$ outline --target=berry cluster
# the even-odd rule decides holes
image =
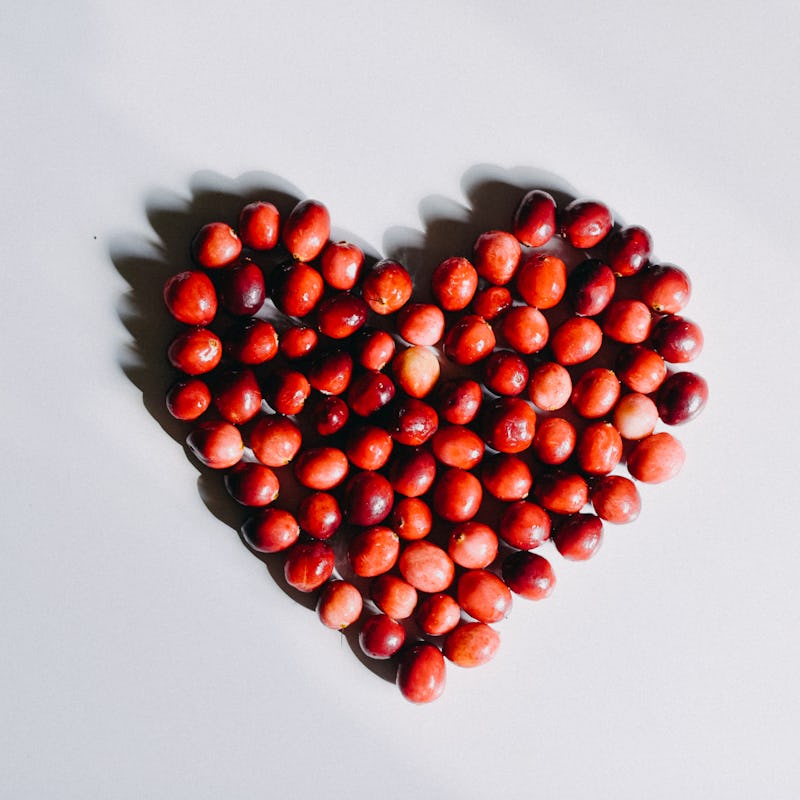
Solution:
[[[271,202],[252,202],[242,208],[236,229],[221,221],[203,225],[190,245],[195,266],[168,279],[163,292],[168,312],[185,326],[168,347],[168,359],[182,374],[167,392],[167,408],[176,419],[193,422],[186,444],[203,465],[224,471],[224,483],[235,502],[253,510],[241,530],[248,545],[259,553],[282,554],[286,582],[301,592],[318,592],[318,618],[333,630],[359,624],[359,645],[373,659],[397,659],[397,685],[408,700],[428,703],[444,690],[446,660],[468,668],[491,660],[501,641],[493,625],[508,615],[514,595],[537,601],[551,595],[557,578],[548,559],[534,551],[549,539],[565,558],[584,561],[598,551],[605,523],[628,523],[637,517],[641,504],[636,482],[657,483],[675,476],[684,462],[684,450],[673,434],[655,427],[686,423],[704,408],[708,391],[704,378],[681,367],[699,356],[704,341],[699,327],[681,314],[690,297],[690,281],[683,269],[651,261],[651,237],[641,226],[616,227],[606,205],[577,199],[559,210],[551,194],[533,189],[521,198],[508,231],[490,230],[477,237],[470,255],[447,258],[430,275],[430,302],[415,301],[412,275],[395,259],[369,260],[353,242],[333,241],[327,207],[313,199],[299,202],[284,220]]]

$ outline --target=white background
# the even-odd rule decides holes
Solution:
[[[799,6],[794,2],[367,3],[34,2],[4,2],[0,32],[2,287],[0,292],[2,539],[0,564],[0,796],[11,798],[479,797],[640,798],[796,798],[800,793],[797,759],[800,537],[796,520],[798,376],[798,64]],[[560,585],[545,604],[519,603],[501,627],[503,646],[494,662],[474,672],[451,668],[444,698],[429,707],[413,706],[357,659],[346,640],[286,596],[225,521],[210,513],[198,491],[198,471],[163,426],[156,395],[167,374],[161,363],[163,232],[182,234],[192,198],[217,189],[240,196],[265,185],[325,201],[337,225],[381,252],[421,243],[430,220],[466,217],[471,182],[495,179],[523,184],[547,177],[608,203],[623,218],[650,228],[658,257],[683,265],[694,279],[694,296],[686,313],[704,326],[707,346],[696,366],[712,386],[709,407],[679,434],[689,454],[685,469],[672,483],[644,490],[644,511],[635,526],[610,530],[596,559],[577,565],[554,559]]]

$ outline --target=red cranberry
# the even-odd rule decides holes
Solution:
[[[441,636],[446,634],[457,626],[461,619],[461,608],[450,594],[436,593],[427,596],[420,604],[415,615],[415,620],[421,631],[430,636]]]
[[[402,647],[405,641],[405,628],[398,622],[383,614],[376,614],[368,617],[364,622],[359,635],[359,643],[363,652],[368,656],[375,659],[388,659],[395,655]]]
[[[486,406],[483,413],[482,425],[483,437],[489,447],[504,453],[518,453],[528,448],[533,440],[536,423],[536,413],[524,399],[512,397],[498,398]]]
[[[537,424],[536,432],[531,447],[538,460],[547,465],[560,465],[567,461],[575,448],[577,437],[575,426],[567,420],[561,417],[550,417],[542,420]]]
[[[252,370],[248,368],[236,370],[228,370],[219,377],[215,383],[213,401],[217,410],[223,418],[236,425],[251,421],[261,409],[262,403],[262,394],[255,376]]]
[[[441,417],[448,422],[458,425],[465,425],[471,422],[476,416],[481,406],[482,400],[482,393],[480,384],[470,379],[452,379],[442,384],[437,396],[437,408]]]
[[[606,256],[607,262],[616,275],[623,276],[631,276],[642,270],[648,262],[652,248],[652,241],[648,232],[643,228],[636,226],[628,226],[620,229],[611,235],[608,240]]]
[[[285,266],[273,274],[274,285],[272,291],[272,298],[275,305],[284,314],[295,317],[303,317],[309,314],[318,304],[323,296],[324,282],[320,273],[306,263],[300,261]]]
[[[303,373],[294,369],[282,368],[269,373],[264,383],[264,397],[271,408],[280,414],[289,415],[297,415],[302,411],[311,391],[311,386]]]
[[[498,395],[515,396],[523,392],[527,385],[529,377],[529,371],[527,365],[522,357],[516,353],[508,351],[495,351],[483,362],[484,374],[484,383],[488,389]]]
[[[448,425],[439,428],[432,438],[431,443],[431,448],[436,458],[446,466],[470,470],[476,466],[483,457],[485,446],[480,436],[469,428],[457,425]]]
[[[397,311],[407,303],[411,296],[413,288],[413,283],[410,274],[399,262],[389,259],[383,259],[371,267],[365,274],[362,285],[362,295],[364,300],[374,312],[380,315],[387,315]]]
[[[291,419],[277,414],[267,414],[258,417],[250,430],[249,445],[260,462],[271,467],[280,467],[290,463],[299,450],[302,443],[302,435],[300,429]]]
[[[613,219],[610,211],[607,206],[599,202],[591,200],[575,199],[565,207],[561,216],[561,233],[573,247],[580,249],[588,249],[595,246],[605,238],[613,226]]]
[[[500,646],[500,635],[492,628],[483,622],[464,622],[447,635],[443,644],[443,653],[445,657],[460,667],[471,668],[485,664],[493,658]]]
[[[239,215],[238,226],[239,235],[244,246],[254,250],[271,250],[277,245],[279,238],[280,215],[278,210],[274,204],[262,201],[257,201],[246,204],[241,210]]]
[[[345,291],[354,288],[358,282],[361,275],[364,263],[364,253],[357,245],[344,241],[328,242],[321,253],[320,262],[320,270],[324,280],[332,288]]]
[[[199,423],[189,434],[186,441],[189,448],[200,462],[208,467],[216,469],[227,469],[240,461],[244,452],[244,447],[241,435],[238,428],[230,423],[222,421],[208,421]]]
[[[532,550],[550,538],[551,522],[549,514],[537,504],[525,500],[521,500],[511,504],[506,510],[500,520],[498,532],[503,541],[515,548],[522,550]]]
[[[274,553],[284,551],[290,547],[297,541],[300,534],[300,528],[294,516],[286,510],[274,508],[267,508],[247,520],[242,527],[242,534],[245,541],[252,549],[265,553]]]
[[[253,507],[267,506],[277,499],[280,487],[279,481],[273,470],[260,463],[239,461],[226,473],[224,481],[227,489],[234,500],[243,505]]]
[[[348,436],[345,451],[352,465],[363,470],[379,470],[387,463],[393,448],[393,441],[391,437],[383,428],[368,424],[362,424],[351,430]]]
[[[508,345],[518,352],[525,354],[532,354],[541,351],[547,343],[549,335],[549,327],[546,319],[539,309],[529,306],[514,306],[503,315],[500,325],[502,334]]]
[[[302,530],[317,539],[329,539],[340,528],[342,521],[342,513],[336,498],[329,493],[319,491],[306,495],[300,502],[297,509],[297,520]]]
[[[244,261],[224,271],[221,277],[220,298],[223,307],[233,316],[255,315],[263,306],[266,296],[264,277],[260,267],[251,261]]]
[[[580,561],[587,560],[596,553],[602,543],[603,525],[599,517],[593,514],[582,514],[578,513],[566,518],[555,530],[552,537],[556,547],[560,554],[571,561]]]
[[[632,391],[644,394],[649,394],[657,390],[666,377],[667,368],[663,358],[656,352],[642,345],[635,345],[621,349],[617,359],[615,369],[618,378]]]
[[[314,405],[313,418],[315,429],[320,436],[330,436],[342,429],[346,424],[349,418],[349,408],[342,398],[335,396],[324,396]]]
[[[218,365],[222,356],[222,343],[218,336],[206,328],[191,328],[178,335],[169,346],[167,356],[172,365],[186,374],[194,376],[208,373]]]
[[[591,475],[604,475],[609,473],[617,466],[622,456],[623,443],[620,434],[612,424],[605,422],[597,422],[589,425],[582,430],[577,444],[576,453],[578,465],[582,471]]]
[[[478,284],[478,275],[474,267],[466,258],[458,257],[453,257],[445,260],[438,265],[432,275],[431,285],[433,296],[440,307],[445,311],[460,311],[467,307],[475,294]]]
[[[294,472],[297,479],[301,484],[313,490],[326,491],[331,489],[341,483],[347,475],[348,469],[348,461],[346,456],[341,450],[331,447],[320,447],[302,451],[294,462]]]
[[[539,247],[547,243],[556,232],[556,206],[555,201],[551,195],[541,190],[536,189],[528,192],[524,195],[516,209],[513,220],[513,232],[517,239],[524,245],[532,247]]]
[[[651,398],[646,395],[634,392],[625,395],[620,399],[614,409],[613,422],[622,437],[629,440],[639,440],[651,434],[659,419],[657,407]]]
[[[342,630],[357,621],[361,614],[363,606],[362,595],[358,588],[349,582],[342,580],[331,580],[324,585],[317,604],[317,612],[321,622],[327,627],[336,630]]]
[[[288,360],[299,360],[311,354],[316,349],[318,342],[318,336],[316,330],[310,327],[304,326],[291,326],[282,333],[280,339],[280,351]]]
[[[303,262],[311,261],[318,256],[328,241],[330,234],[330,217],[327,208],[321,203],[315,200],[309,199],[298,202],[285,222],[282,233],[283,242],[289,252],[296,261]]]
[[[699,356],[703,348],[704,340],[701,328],[695,323],[683,317],[675,315],[664,316],[654,327],[650,341],[653,348],[669,363],[685,363],[693,360]]]
[[[464,611],[476,620],[486,623],[498,622],[507,616],[510,611],[512,603],[512,597],[509,589],[503,581],[495,574],[485,569],[466,570],[458,579],[456,593],[458,603]]]
[[[399,352],[392,360],[392,371],[398,385],[402,391],[414,398],[420,399],[427,396],[437,383],[441,369],[439,361],[435,353],[427,347],[414,345]]]
[[[491,285],[477,292],[474,296],[471,308],[473,314],[477,315],[488,321],[496,319],[505,311],[512,306],[513,300],[510,291],[504,286],[495,286]]]
[[[400,335],[408,342],[414,345],[421,345],[432,346],[439,342],[444,333],[445,319],[442,310],[436,305],[424,303],[408,303],[397,313],[397,325]]]
[[[675,477],[682,467],[685,460],[685,452],[680,442],[673,436],[667,432],[653,433],[639,442],[628,456],[627,465],[629,471],[633,477],[645,483],[659,483]]]
[[[605,310],[602,329],[605,335],[618,342],[629,344],[637,344],[646,340],[650,332],[652,321],[651,313],[648,307],[639,300],[629,299],[614,299]]]
[[[218,307],[217,295],[213,284],[206,274],[198,270],[188,270],[173,276],[166,281],[163,291],[163,296],[165,304],[170,314],[178,321],[186,324],[202,326],[207,325],[215,318]]]
[[[695,418],[704,409],[708,396],[708,386],[706,382],[700,375],[686,371],[675,373],[668,377],[662,385],[658,393],[657,406],[659,416],[667,425],[676,425],[683,424]]]
[[[419,643],[408,649],[404,654],[399,665],[397,675],[397,685],[402,695],[411,702],[419,704],[431,702],[439,698],[444,691],[446,676],[444,658],[439,649],[428,643]]]
[[[534,369],[531,375],[528,391],[529,397],[536,406],[546,411],[554,411],[563,407],[570,399],[573,387],[570,374],[563,366],[555,362],[545,362]]]
[[[467,315],[462,317],[450,328],[445,337],[444,348],[445,355],[452,361],[459,365],[466,366],[473,364],[489,356],[492,352],[496,343],[494,332],[491,327],[484,319],[475,315]]]
[[[474,521],[468,521],[453,528],[450,533],[447,546],[448,553],[455,564],[468,569],[479,569],[487,567],[494,561],[498,551],[498,536],[488,525]]]
[[[368,313],[367,305],[362,299],[355,295],[344,292],[333,295],[321,302],[317,314],[317,326],[320,333],[334,339],[344,339],[356,333],[366,322]]]
[[[236,323],[226,331],[223,342],[225,355],[231,359],[245,365],[255,365],[265,363],[277,356],[279,345],[278,335],[273,325],[265,320],[254,318],[248,318]]]
[[[565,366],[572,366],[585,362],[594,356],[599,350],[602,344],[602,331],[598,324],[592,319],[587,317],[573,317],[568,319],[554,331],[550,341],[551,350],[556,361]]]
[[[667,264],[649,266],[643,273],[640,291],[641,300],[657,313],[671,314],[677,314],[687,305],[691,294],[691,283],[687,273],[675,265]]]
[[[438,414],[432,406],[425,402],[412,397],[403,397],[393,405],[390,416],[391,420],[388,430],[395,442],[412,447],[422,445],[434,435],[438,428]]]
[[[389,377],[383,373],[375,371],[367,371],[358,376],[351,382],[347,396],[347,402],[353,412],[362,417],[367,417],[373,414],[391,401],[395,394],[395,386]]]
[[[596,513],[603,520],[617,524],[622,524],[634,521],[638,517],[641,507],[641,501],[639,493],[634,482],[623,476],[609,475],[601,478],[593,484],[590,497]]]
[[[374,577],[386,573],[393,567],[397,560],[399,552],[399,538],[395,532],[384,526],[376,525],[358,532],[352,539],[348,548],[348,559],[355,574],[363,578]]]
[[[436,476],[436,461],[434,457],[428,450],[414,449],[397,454],[392,458],[389,477],[394,491],[407,497],[419,497],[423,495],[431,488]]]
[[[405,580],[419,591],[427,593],[435,593],[442,592],[449,587],[453,580],[455,573],[455,565],[449,556],[441,547],[426,540],[410,541],[399,555],[398,566],[401,574]]]
[[[374,371],[382,370],[391,360],[395,352],[396,346],[394,340],[390,334],[385,331],[377,329],[366,329],[362,328],[354,338],[352,351],[358,363],[366,369]]]
[[[569,298],[575,313],[584,316],[595,316],[599,314],[606,308],[613,298],[616,287],[616,279],[612,270],[608,265],[597,259],[587,259],[578,265],[570,276],[569,283]]]
[[[545,599],[551,595],[556,585],[556,576],[549,561],[540,555],[521,550],[509,554],[504,560],[502,566],[502,576],[511,591],[527,599],[535,601]]]
[[[191,378],[189,379],[181,380],[172,385],[167,394],[166,402],[169,413],[177,419],[187,421],[195,420],[201,416],[208,408],[211,402],[212,396],[207,384],[199,378]]]
[[[426,502],[416,497],[401,497],[395,504],[392,512],[390,526],[398,535],[402,539],[408,541],[423,539],[430,533],[432,526],[432,511]]]
[[[353,360],[348,352],[340,350],[334,350],[319,357],[312,364],[308,372],[308,381],[312,387],[323,394],[332,395],[340,395],[346,390],[350,382],[353,369]]]
[[[222,222],[213,222],[202,226],[193,239],[191,247],[193,258],[200,266],[213,269],[224,267],[234,262],[241,255],[242,244],[236,233],[230,226]]]
[[[486,459],[482,465],[481,476],[484,488],[493,496],[500,500],[510,502],[520,500],[526,497],[531,489],[532,479],[531,471],[527,464],[518,457],[507,453],[497,453]]]
[[[376,526],[387,518],[391,511],[394,499],[394,493],[389,480],[379,473],[372,471],[362,471],[350,478],[346,486],[343,504],[348,521],[354,525],[365,526]]]
[[[566,266],[563,260],[551,254],[543,253],[534,253],[523,261],[516,275],[516,288],[523,300],[529,305],[541,309],[547,309],[555,307],[561,300],[564,295],[567,284],[567,275]]]
[[[576,412],[583,417],[593,419],[602,417],[609,413],[619,398],[621,390],[619,381],[612,370],[600,367],[587,370],[575,384],[571,400],[572,405]]]
[[[284,565],[284,576],[288,584],[297,590],[306,593],[312,592],[322,586],[331,577],[335,564],[334,550],[325,542],[319,541],[311,542],[297,542],[287,550]]]
[[[481,483],[473,474],[465,470],[456,468],[449,468],[439,478],[434,489],[433,502],[433,509],[440,517],[451,522],[464,522],[474,517],[478,511],[482,500],[483,494]]]
[[[548,510],[558,514],[573,514],[580,511],[588,501],[588,486],[585,480],[577,474],[561,471],[555,471],[539,475],[534,485],[534,494],[539,504]]]
[[[382,573],[371,580],[369,592],[370,597],[377,607],[385,614],[395,620],[407,619],[413,614],[417,604],[418,596],[417,590],[403,579],[395,575],[387,573]]]
[[[521,256],[521,249],[519,241],[511,234],[501,230],[492,230],[479,235],[475,241],[473,248],[473,257],[472,261],[479,276],[496,285],[504,285],[510,282],[518,267]]]

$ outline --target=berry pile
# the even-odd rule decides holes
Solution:
[[[514,595],[536,601],[551,595],[557,578],[548,559],[534,551],[548,541],[568,560],[586,560],[598,550],[605,523],[629,523],[639,515],[641,502],[636,482],[655,483],[675,477],[686,457],[678,439],[657,425],[678,426],[699,414],[708,399],[706,381],[683,367],[703,349],[702,331],[681,313],[690,299],[690,279],[678,266],[651,262],[651,237],[641,226],[615,227],[609,209],[599,202],[577,199],[559,210],[551,194],[533,189],[522,197],[508,229],[479,234],[469,255],[448,257],[434,269],[419,301],[410,272],[394,259],[370,261],[354,243],[332,240],[327,207],[315,200],[301,200],[284,220],[272,202],[252,202],[242,207],[236,229],[221,221],[203,225],[190,244],[195,266],[168,279],[163,293],[168,312],[185,326],[168,347],[168,360],[182,374],[167,392],[167,408],[175,418],[193,423],[186,442],[202,465],[224,471],[224,483],[235,502],[253,510],[241,531],[252,550],[282,557],[286,582],[300,592],[316,592],[319,619],[332,630],[359,624],[359,643],[369,658],[396,659],[398,688],[410,702],[434,701],[444,689],[446,660],[467,668],[493,658],[501,641],[494,625],[508,615]]]

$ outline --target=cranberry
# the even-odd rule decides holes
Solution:
[[[318,342],[318,336],[316,330],[307,326],[291,326],[283,332],[280,338],[280,351],[288,360],[299,360],[311,354],[316,349]]]
[[[327,243],[330,235],[330,217],[327,208],[319,201],[308,199],[299,202],[293,209],[285,222],[282,233],[283,242],[289,252],[296,261],[305,262],[310,261],[317,257]]]
[[[552,471],[538,476],[534,486],[534,494],[539,504],[549,511],[560,514],[573,514],[580,511],[588,502],[588,485],[582,477],[573,473],[562,471]]]
[[[659,483],[675,477],[682,467],[685,460],[685,452],[680,442],[673,436],[667,432],[653,433],[639,442],[628,456],[627,465],[629,471],[633,477],[645,483]]]
[[[297,510],[297,520],[302,530],[303,530],[315,539],[329,539],[340,528],[342,521],[342,513],[336,498],[327,492],[317,491],[307,495],[300,501]]]
[[[222,356],[222,343],[218,336],[206,328],[196,327],[187,330],[177,336],[169,346],[167,356],[172,365],[186,374],[193,376],[208,373],[218,365]]]
[[[593,419],[602,417],[609,413],[619,398],[621,390],[619,381],[612,370],[601,367],[597,367],[584,372],[575,384],[571,399],[572,405],[576,412],[583,417]]]
[[[347,402],[353,412],[362,417],[367,417],[373,414],[391,401],[395,394],[395,385],[388,376],[378,371],[367,371],[358,376],[351,382],[347,396]]]
[[[428,395],[438,381],[441,369],[439,361],[435,353],[427,347],[419,346],[412,346],[399,352],[392,360],[392,370],[398,386],[407,394],[414,398],[420,399]]]
[[[220,281],[220,299],[223,306],[231,315],[236,316],[254,315],[260,310],[264,303],[266,296],[266,291],[263,273],[258,265],[250,261],[245,261],[223,271]]]
[[[202,326],[207,325],[215,318],[218,307],[218,300],[214,285],[206,274],[198,270],[188,270],[175,275],[168,279],[164,286],[163,293],[164,302],[170,314],[178,321],[186,324]]]
[[[595,246],[605,238],[613,226],[613,220],[610,210],[603,204],[594,200],[575,199],[565,207],[561,216],[561,233],[573,247],[580,249],[588,249]]]
[[[215,269],[227,266],[237,260],[242,251],[242,244],[236,233],[228,224],[221,222],[213,222],[202,226],[193,239],[191,247],[193,258],[202,267]]]
[[[562,417],[550,417],[542,420],[538,423],[531,447],[538,460],[547,465],[560,465],[567,461],[572,454],[576,444],[577,433],[574,425]]]
[[[550,346],[556,361],[565,366],[572,366],[585,362],[591,358],[599,351],[602,344],[602,331],[598,324],[592,319],[587,317],[573,317],[568,319],[554,331],[550,341]]]
[[[498,633],[487,624],[480,622],[467,622],[460,625],[446,636],[443,645],[443,653],[445,657],[460,667],[471,668],[485,664],[493,658],[500,645],[500,638]]]
[[[402,497],[395,503],[391,516],[391,526],[401,539],[409,541],[423,539],[430,533],[432,526],[432,511],[426,502],[417,497]]]
[[[278,244],[279,236],[280,214],[275,205],[269,202],[255,201],[244,206],[240,211],[238,223],[239,236],[244,246],[254,250],[271,250]]]
[[[604,334],[615,341],[627,344],[637,344],[646,340],[650,332],[652,320],[650,309],[643,302],[633,299],[614,299],[606,309],[602,329]]]
[[[343,291],[323,300],[318,309],[317,316],[317,326],[320,333],[334,339],[344,339],[356,333],[367,322],[368,308],[366,304],[360,297]]]
[[[323,394],[332,395],[340,395],[346,390],[350,382],[353,369],[353,360],[348,352],[340,350],[334,350],[319,357],[312,364],[308,372],[308,381],[312,387]]]
[[[590,498],[596,513],[602,520],[617,524],[622,524],[634,521],[639,515],[641,508],[641,501],[639,493],[634,482],[627,477],[615,475],[609,475],[601,478],[593,484],[591,491]]]
[[[608,238],[606,257],[607,262],[616,275],[623,276],[631,276],[642,270],[648,262],[652,248],[652,241],[650,235],[645,229],[638,226],[627,226],[616,231]]]
[[[395,352],[396,346],[393,337],[385,331],[377,329],[366,329],[362,328],[354,338],[352,350],[357,362],[366,369],[376,371],[383,369],[391,360]]]
[[[447,550],[449,555],[456,565],[469,569],[479,569],[487,567],[494,561],[498,551],[498,538],[496,533],[486,524],[474,521],[469,521],[456,526],[452,529],[448,539]]]
[[[297,590],[308,594],[319,588],[329,580],[333,572],[335,564],[334,552],[326,542],[318,541],[311,542],[297,542],[286,551],[286,559],[284,563],[284,576],[288,584]]]
[[[470,379],[452,379],[442,384],[437,397],[437,408],[441,417],[448,422],[459,425],[465,425],[471,422],[476,416],[481,406],[482,400],[482,393],[480,384]]]
[[[576,451],[578,465],[582,471],[591,475],[604,475],[610,473],[619,463],[622,456],[623,443],[620,434],[614,426],[607,422],[594,422],[583,429],[578,440]]]
[[[519,241],[511,234],[501,230],[491,230],[479,235],[473,244],[473,257],[472,261],[479,276],[496,285],[504,285],[510,282],[518,267],[521,256],[521,249]]]
[[[240,424],[247,422],[254,418],[261,409],[262,403],[262,394],[255,376],[252,370],[248,368],[229,370],[225,372],[216,380],[213,397],[214,405],[222,417],[231,423]]]
[[[613,422],[622,437],[629,440],[639,440],[652,433],[658,421],[658,411],[652,399],[646,395],[634,392],[621,397],[614,409]]]
[[[397,313],[397,325],[400,335],[411,344],[432,346],[439,342],[444,333],[445,323],[444,313],[438,306],[425,303],[408,303]]]
[[[453,425],[448,425],[438,429],[431,441],[431,448],[436,458],[446,466],[469,470],[476,466],[483,457],[485,448],[484,442],[478,434],[465,426]]]
[[[206,466],[215,469],[227,469],[240,461],[244,453],[244,447],[241,435],[238,428],[230,423],[223,421],[206,421],[198,424],[189,434],[186,441],[187,445],[199,461]]]
[[[504,582],[495,574],[485,569],[472,569],[464,572],[458,580],[456,590],[457,601],[463,610],[469,615],[480,622],[489,623],[497,622],[505,618],[510,611],[512,603],[511,592]]]
[[[303,373],[294,369],[282,368],[269,373],[264,383],[264,398],[270,406],[279,414],[296,415],[302,411],[311,391],[311,386]]]
[[[490,285],[475,294],[471,307],[472,313],[481,317],[486,321],[490,321],[496,319],[505,311],[512,306],[513,300],[510,291],[504,286],[496,286]]]
[[[457,626],[461,619],[461,608],[450,594],[436,593],[427,596],[419,605],[415,616],[415,620],[421,631],[430,636],[441,636],[446,634]]]
[[[369,424],[360,424],[349,432],[345,449],[348,458],[353,466],[363,470],[379,470],[387,463],[393,448],[393,438],[381,427]]]
[[[228,491],[235,501],[243,505],[253,507],[267,506],[277,499],[280,488],[279,480],[271,468],[259,463],[239,461],[225,474],[225,484]]]
[[[167,408],[170,414],[178,420],[189,421],[199,418],[208,408],[211,402],[212,396],[207,384],[199,378],[190,378],[173,383],[167,394],[166,401]]]
[[[363,606],[362,595],[358,588],[349,582],[342,580],[331,580],[324,585],[317,604],[317,612],[321,622],[327,627],[336,630],[341,630],[348,627],[359,619]]]
[[[481,476],[484,488],[493,496],[499,500],[511,502],[523,499],[528,495],[532,484],[532,476],[531,471],[527,464],[518,457],[507,453],[497,453],[486,459],[482,465]]]
[[[563,407],[570,399],[573,387],[570,374],[565,367],[555,362],[546,362],[541,364],[533,370],[528,388],[529,397],[534,404],[545,411],[554,411]]]
[[[563,260],[551,254],[543,253],[534,253],[523,261],[516,275],[516,287],[519,294],[528,305],[543,309],[549,309],[558,305],[564,295],[567,284],[567,275],[566,266]]]
[[[416,589],[400,577],[388,573],[384,573],[374,578],[370,583],[370,597],[378,608],[385,614],[395,620],[407,619],[413,614],[417,604],[418,594]]]
[[[500,520],[498,531],[501,538],[509,545],[520,550],[532,550],[550,538],[551,528],[551,522],[549,514],[537,504],[524,500],[520,500],[509,505]]]
[[[556,206],[555,201],[549,193],[536,189],[526,193],[520,201],[513,218],[513,232],[517,239],[524,245],[532,247],[539,247],[547,243],[556,232]]]
[[[475,294],[478,284],[478,274],[474,267],[466,258],[458,257],[453,257],[445,260],[437,266],[433,273],[431,283],[432,293],[440,308],[446,311],[460,311],[467,307]]]
[[[342,429],[346,424],[349,418],[349,408],[343,399],[336,396],[324,396],[314,405],[313,416],[314,425],[318,434],[322,436],[330,436]]]
[[[669,376],[662,385],[658,393],[657,404],[658,415],[667,425],[676,425],[683,424],[695,418],[704,409],[708,396],[708,387],[706,382],[700,375],[686,371],[675,373]]]
[[[444,658],[439,649],[428,643],[419,643],[407,649],[402,658],[397,671],[397,685],[402,695],[411,702],[419,704],[431,702],[439,698],[445,689],[446,671]]]
[[[273,274],[273,286],[271,296],[276,307],[284,314],[295,317],[303,317],[309,314],[318,304],[323,296],[324,282],[319,272],[305,262],[295,262],[281,268]]]
[[[410,274],[399,262],[389,259],[383,259],[371,267],[365,274],[362,285],[362,295],[365,301],[374,312],[380,315],[386,315],[396,312],[406,304],[412,295],[413,283]]]
[[[399,538],[396,533],[389,528],[384,526],[377,525],[358,532],[352,539],[348,548],[348,558],[354,573],[360,577],[374,577],[386,573],[393,567],[397,560],[399,552]]]
[[[280,467],[290,463],[299,450],[302,443],[302,435],[300,429],[291,419],[277,414],[267,414],[258,417],[251,428],[249,438],[249,445],[260,462],[271,467]]]
[[[314,490],[326,491],[340,484],[346,476],[348,471],[348,461],[346,456],[339,448],[329,447],[320,447],[302,451],[294,462],[294,472],[297,479],[302,485]]]
[[[504,453],[519,453],[528,448],[533,440],[536,423],[536,414],[532,407],[522,398],[506,397],[497,399],[486,406],[482,415],[482,429],[484,439],[489,447]]]
[[[364,622],[359,635],[359,643],[363,652],[368,656],[375,659],[388,659],[397,653],[402,647],[405,641],[405,628],[398,622],[383,614],[376,614],[368,617]]]
[[[438,414],[432,406],[421,400],[411,397],[403,397],[394,404],[391,414],[391,421],[388,427],[389,432],[394,440],[400,444],[410,446],[419,446],[428,441],[436,432],[438,428]]]
[[[474,517],[478,511],[482,500],[483,494],[481,483],[473,474],[465,470],[457,468],[449,468],[439,478],[434,489],[433,500],[433,509],[440,517],[451,522],[464,522]]]
[[[484,372],[484,383],[488,389],[498,395],[515,396],[521,393],[526,388],[529,377],[529,370],[523,358],[516,353],[508,351],[495,351],[483,362]]]
[[[608,265],[597,259],[587,259],[578,265],[574,270],[569,279],[569,298],[575,313],[584,316],[595,316],[599,314],[606,308],[613,298],[616,287],[616,279],[612,270]]]
[[[703,348],[704,340],[701,328],[695,323],[683,317],[675,315],[670,315],[662,318],[653,328],[651,339],[651,346],[669,363],[685,363],[693,360],[699,356]]]
[[[344,241],[326,243],[321,255],[320,260],[320,270],[324,280],[330,287],[339,290],[349,290],[355,287],[361,275],[364,263],[364,253],[357,245]]]
[[[247,318],[236,323],[226,331],[223,341],[225,356],[244,365],[255,365],[264,363],[272,359],[277,355],[279,346],[278,335],[273,325],[265,320],[254,318]]]
[[[549,327],[546,319],[540,310],[529,306],[514,306],[503,315],[500,325],[502,334],[506,342],[517,352],[525,354],[532,354],[541,351],[547,343],[549,335]]]
[[[294,516],[286,510],[274,508],[267,508],[247,520],[242,527],[242,534],[245,541],[251,548],[259,552],[268,553],[274,553],[284,551],[290,547],[297,541],[300,534],[300,528]]]
[[[343,504],[348,521],[354,525],[365,526],[374,526],[384,521],[391,511],[394,499],[394,493],[391,485],[386,477],[374,471],[362,471],[350,478],[346,486]]]
[[[496,343],[494,332],[489,324],[482,318],[475,315],[467,315],[460,318],[446,333],[444,345],[444,353],[452,361],[459,365],[466,366],[473,364],[489,356],[492,352]]]
[[[667,264],[662,264],[651,266],[643,272],[640,293],[641,298],[650,308],[659,313],[670,314],[677,314],[687,305],[691,294],[691,283],[687,273],[675,265]]]
[[[449,556],[441,547],[426,540],[410,541],[401,552],[398,562],[398,566],[401,574],[405,580],[419,591],[427,593],[435,593],[442,592],[449,587],[453,580],[455,573],[455,565]]]
[[[666,377],[667,368],[663,358],[656,352],[642,345],[635,345],[621,349],[617,358],[615,370],[618,377],[632,391],[644,394],[649,394],[657,390]]]
[[[549,561],[541,555],[520,550],[509,554],[504,560],[502,566],[502,575],[505,582],[511,591],[529,600],[537,601],[548,598],[555,589],[556,581],[556,576]]]
[[[601,519],[593,514],[582,514],[578,513],[566,518],[555,530],[552,537],[556,547],[560,554],[571,561],[580,561],[587,560],[596,553],[602,543],[603,525]]]
[[[425,494],[431,487],[435,479],[436,473],[436,461],[433,455],[426,450],[414,449],[395,455],[391,462],[389,478],[394,491],[407,497],[418,497]]]

